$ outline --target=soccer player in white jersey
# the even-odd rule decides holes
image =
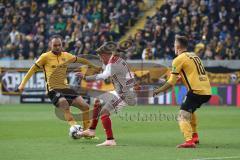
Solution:
[[[102,143],[96,146],[115,146],[116,142],[113,137],[112,126],[111,122],[110,115],[112,111],[118,111],[122,107],[126,105],[136,105],[136,96],[135,92],[133,88],[135,83],[135,79],[131,76],[130,70],[125,60],[122,59],[118,54],[117,49],[117,45],[113,42],[108,42],[101,46],[97,51],[99,56],[105,67],[104,71],[100,74],[90,76],[86,76],[85,79],[87,81],[106,80],[104,79],[110,78],[114,86],[116,93],[117,94],[113,94],[109,92],[103,94],[96,98],[94,104],[93,114],[92,121],[91,125],[89,129],[79,133],[81,136],[90,137],[95,137],[95,130],[97,126],[99,117],[101,118],[102,124],[105,130],[106,135],[107,139]]]

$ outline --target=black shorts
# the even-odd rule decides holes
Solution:
[[[78,96],[77,92],[72,89],[68,88],[64,88],[66,89],[55,89],[48,92],[48,95],[50,99],[55,106],[57,106],[58,100],[63,97],[66,98],[67,102],[68,100],[69,105],[71,105],[73,100],[78,97]]]
[[[185,100],[182,104],[181,106],[181,110],[184,110],[191,113],[195,112],[197,108],[200,108],[202,104],[208,102],[210,100],[211,96],[212,95],[201,95],[195,94],[191,92],[188,92],[185,98]]]

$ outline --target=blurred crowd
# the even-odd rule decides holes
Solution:
[[[34,59],[42,53],[48,50],[48,41],[51,36],[55,34],[59,34],[63,37],[64,49],[76,55],[87,54],[95,54],[96,48],[106,41],[118,41],[134,24],[139,18],[141,13],[140,4],[143,4],[143,0],[81,0],[81,1],[67,0],[0,0],[0,59]],[[163,5],[157,9],[156,14],[152,17],[147,17],[144,29],[138,30],[134,37],[129,37],[135,42],[134,49],[128,52],[127,58],[132,59],[173,59],[175,56],[173,47],[175,34],[185,35],[190,39],[189,50],[195,52],[203,59],[240,59],[240,0],[164,0]]]
[[[76,55],[85,54],[95,54],[95,49],[100,46],[103,42],[112,40],[117,41],[135,22],[139,16],[140,12],[140,3],[144,3],[141,0],[83,0],[79,1],[69,0],[0,0],[0,59],[8,60],[19,59],[19,60],[26,59],[34,59],[44,52],[48,50],[48,43],[49,39],[52,35],[59,34],[63,37],[64,49]]]
[[[240,0],[164,0],[163,4],[156,12],[155,16],[147,18],[144,29],[138,31],[135,37],[130,37],[136,42],[136,46],[135,52],[128,53],[128,57],[131,59],[170,59],[174,58],[174,49],[173,47],[175,34],[185,35],[190,39],[189,50],[195,52],[203,59],[213,59],[217,60],[224,59],[240,59]]]

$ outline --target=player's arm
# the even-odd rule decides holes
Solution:
[[[71,63],[80,63],[86,65],[95,73],[99,73],[102,69],[102,68],[96,65],[95,65],[86,59],[84,58],[78,57],[66,52],[68,56],[70,64]]]
[[[22,92],[25,86],[28,81],[37,70],[39,69],[36,65],[35,63],[29,70],[23,79],[21,83],[18,88],[20,92]]]
[[[162,86],[156,89],[155,88],[153,95],[154,93],[154,96],[169,89],[174,85],[175,85],[178,79],[178,74],[173,74],[173,72],[170,76],[170,77],[166,83]]]
[[[103,72],[103,73],[98,74],[89,76],[86,76],[85,79],[87,81],[93,81],[100,80],[104,80],[111,76],[111,65],[108,64]]]
[[[178,76],[180,72],[182,69],[183,64],[184,60],[184,59],[178,57],[174,59],[172,63],[172,71],[170,77],[166,83],[162,86],[154,90],[153,96],[154,96],[169,89],[174,85],[175,85],[178,79]]]
[[[97,66],[92,63],[86,59],[84,58],[76,57],[75,63],[80,63],[85,65],[89,65],[87,66],[98,69],[100,67],[98,66]]]
[[[40,66],[44,65],[45,61],[45,60],[44,56],[40,56],[38,60],[36,62],[29,70],[23,79],[21,83],[18,88],[19,91],[22,92],[25,86],[28,81],[36,71],[37,71],[41,68]]]

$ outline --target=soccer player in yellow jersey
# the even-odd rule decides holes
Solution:
[[[74,90],[69,88],[67,81],[67,68],[70,63],[76,63],[74,62],[81,63],[87,65],[97,72],[100,68],[94,65],[85,59],[77,57],[67,52],[62,52],[62,44],[61,37],[56,35],[51,38],[50,42],[51,50],[48,52],[42,54],[28,72],[21,83],[18,88],[20,92],[22,92],[27,82],[31,77],[37,70],[42,69],[45,74],[46,87],[49,97],[54,105],[63,111],[65,119],[69,124],[71,126],[76,126],[77,124],[70,111],[70,105],[74,106],[82,110],[83,114],[83,125],[84,129],[88,128],[90,124],[89,115],[89,105],[85,102],[81,96],[77,94]]]
[[[184,84],[188,90],[186,97],[181,106],[178,118],[178,122],[180,127],[180,129],[183,133],[186,142],[177,146],[179,148],[195,148],[197,143],[199,143],[198,134],[196,129],[197,125],[196,118],[196,114],[195,112],[198,107],[199,109],[201,105],[209,100],[211,96],[211,88],[209,80],[203,65],[199,57],[195,53],[187,51],[188,43],[188,39],[184,36],[178,36],[178,34],[175,38],[174,49],[175,47],[175,53],[177,56],[172,63],[172,71],[169,79],[163,86],[158,88],[154,90],[154,95],[158,94],[165,91],[173,86],[177,81],[179,74]]]

